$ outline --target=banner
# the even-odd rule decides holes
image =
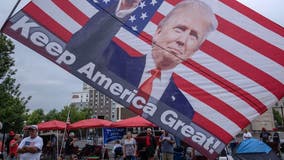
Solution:
[[[103,140],[104,144],[105,144],[112,141],[117,140],[119,140],[123,139],[123,136],[126,135],[126,129],[124,128],[103,128]]]
[[[209,158],[214,159],[230,141],[237,134],[252,121],[284,96],[284,28],[276,24],[236,1],[217,0],[153,0],[149,1],[143,0],[34,0],[12,17],[4,29],[5,33],[36,51],[42,55],[122,105],[173,134],[190,145]]]

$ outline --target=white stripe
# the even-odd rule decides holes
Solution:
[[[33,3],[37,6],[53,19],[70,32],[73,33],[74,33],[80,29],[81,27],[82,26],[75,21],[68,15],[63,11],[55,4],[50,0],[33,0],[32,3]]]
[[[280,35],[268,29],[257,23],[251,19],[236,11],[231,8],[225,4],[219,1],[217,1],[217,5],[213,6],[213,10],[217,12],[215,13],[228,21],[241,28],[251,33],[256,36],[273,45],[278,47],[279,48],[284,49],[284,38]]]
[[[157,25],[150,21],[145,27],[143,30],[145,32],[150,35],[154,35],[155,32],[157,28]]]
[[[227,104],[228,105],[237,112],[238,112],[249,119],[251,121],[254,117],[255,119],[255,115],[259,115],[258,112],[247,103],[241,99],[230,92],[219,86],[213,82],[204,77],[198,73],[183,65],[180,65],[175,68],[175,73],[179,74],[180,76],[190,82],[209,93],[210,94],[214,97]],[[229,114],[231,113],[226,113]]]
[[[150,53],[151,49],[151,45],[150,45],[143,41],[139,38],[134,35],[123,28],[121,28],[117,34],[114,36],[116,37],[128,45],[136,50],[142,54],[145,54]]]
[[[284,67],[259,53],[252,49],[229,37],[221,32],[216,31],[215,33],[211,35],[206,39],[208,40],[220,47],[228,51],[239,58],[248,63],[265,72],[279,81],[283,84],[284,84]],[[277,70],[274,69],[277,68]]]
[[[162,15],[166,15],[173,9],[173,5],[170,4],[166,1],[164,1],[158,9],[157,11],[161,13]]]
[[[185,96],[192,106],[194,110],[195,111],[199,113],[201,115],[209,120],[217,126],[218,126],[223,129],[229,134],[234,137],[234,136],[240,132],[241,128],[229,119],[215,110],[210,107],[197,99],[189,95],[181,90],[181,91]],[[206,125],[205,123],[204,125]]]
[[[276,101],[278,101],[274,94],[272,93],[262,86],[253,81],[247,77],[243,75],[222,63],[209,55],[201,51],[198,51],[197,53],[192,56],[192,60],[196,61],[199,64],[203,66],[209,70],[215,73],[218,73],[218,75],[237,86],[244,90],[257,99],[266,106],[270,105]]]
[[[83,13],[88,17],[90,18],[98,12],[99,11],[86,0],[68,0],[75,6]]]

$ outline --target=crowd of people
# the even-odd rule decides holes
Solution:
[[[161,160],[172,160],[176,159],[177,150],[180,146],[178,139],[171,134],[164,130],[161,130],[161,133],[159,137],[153,135],[152,129],[148,128],[145,130],[146,134],[143,144],[144,145],[142,150],[138,150],[138,144],[136,140],[130,131],[127,132],[123,139],[115,141],[115,144],[112,151],[114,155],[114,159],[119,160],[123,159],[126,160],[136,160],[138,156],[140,160],[152,160],[157,157]],[[9,135],[5,142],[5,147],[7,154],[7,160],[40,160],[42,154],[48,155],[49,151],[53,150],[53,146],[51,140],[47,141],[44,145],[43,140],[38,134],[38,129],[36,125],[32,125],[26,128],[28,135],[24,139],[20,134],[16,134],[12,131],[9,132]],[[59,157],[46,157],[43,159],[51,160],[55,159],[74,160],[78,160],[78,148],[73,144],[78,140],[75,136],[74,132],[71,132],[65,137],[65,141],[63,155],[65,156]],[[280,138],[276,129],[274,132],[269,132],[264,127],[259,135],[259,139],[270,146],[274,149],[280,153]],[[183,146],[183,152],[182,152],[184,160],[207,160],[204,156],[193,148],[189,146]],[[251,133],[247,128],[243,129],[242,140],[243,141],[254,138],[252,133]],[[229,145],[232,151],[240,141],[236,140],[235,143],[230,143],[235,145]]]
[[[157,135],[153,135],[153,132],[151,128],[147,128],[145,131],[147,135],[143,138],[143,142],[138,142],[143,144],[142,150],[138,150],[138,143],[133,136],[131,132],[127,132],[123,139],[119,140],[116,140],[112,151],[114,155],[114,160],[135,160],[139,157],[140,160],[153,160],[158,158],[160,160],[172,160],[176,159],[191,160],[207,160],[207,158],[197,151],[191,147],[187,145],[180,146],[179,139],[178,139],[168,132],[164,130],[161,130],[161,135],[157,137]],[[183,155],[178,157],[181,153]]]
[[[7,160],[40,160],[41,152],[42,152],[43,142],[42,138],[38,135],[38,128],[36,125],[32,125],[25,128],[28,132],[28,136],[24,137],[24,138],[19,134],[15,134],[14,131],[10,131],[8,137],[5,142],[5,146],[7,154]]]
[[[75,134],[72,132],[69,133],[69,136],[66,136],[65,144],[64,149],[64,158],[63,156],[55,157],[57,156],[51,152],[55,152],[54,146],[54,142],[51,142],[54,140],[48,140],[45,145],[43,139],[43,138],[38,135],[38,126],[36,125],[31,125],[24,128],[25,132],[29,133],[23,137],[23,136],[19,134],[15,134],[14,131],[10,131],[4,145],[7,156],[2,158],[2,159],[9,160],[42,160],[40,159],[49,160],[63,159],[66,160],[78,160],[77,156],[74,151],[75,151],[75,147],[74,144],[77,139],[75,138]]]

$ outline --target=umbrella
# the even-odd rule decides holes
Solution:
[[[110,126],[112,122],[107,120],[92,118],[93,119],[88,119],[79,121],[71,124],[71,125],[68,126],[68,129],[75,129],[90,128],[108,127]]]
[[[62,121],[54,120],[50,120],[52,121],[44,122],[40,123],[37,125],[39,130],[64,130],[66,126],[66,123]]]
[[[61,121],[57,120],[50,120],[52,121],[44,122],[40,123],[37,125],[39,130],[57,130],[56,139],[56,156],[58,156],[58,150],[59,146],[58,141],[58,130],[62,130],[66,129],[67,125],[66,122]]]
[[[156,127],[156,125],[148,121],[142,117],[140,116],[136,116],[134,117],[133,117],[119,121],[111,124],[111,127],[118,127],[116,128],[121,127]]]

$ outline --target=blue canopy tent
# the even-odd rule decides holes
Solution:
[[[243,141],[237,146],[235,154],[233,155],[234,159],[235,160],[280,160],[269,146],[263,142],[257,139],[251,138]]]

